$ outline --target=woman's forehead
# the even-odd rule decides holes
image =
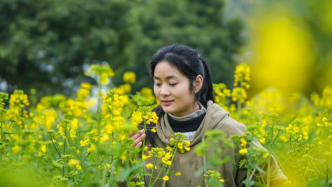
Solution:
[[[163,77],[176,78],[188,77],[182,73],[175,65],[167,61],[160,61],[156,66],[154,70],[154,77],[156,76],[160,78],[162,75]]]

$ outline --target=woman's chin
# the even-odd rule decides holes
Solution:
[[[172,113],[175,111],[173,110],[168,107],[162,106],[164,112],[167,113]]]

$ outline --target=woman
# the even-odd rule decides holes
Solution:
[[[160,104],[155,110],[159,118],[159,122],[156,126],[156,135],[149,131],[145,133],[143,129],[131,137],[134,141],[133,146],[138,147],[142,146],[142,139],[147,138],[147,145],[164,148],[170,143],[169,140],[172,134],[179,132],[185,134],[190,142],[190,151],[180,154],[176,154],[175,158],[172,164],[171,169],[182,174],[180,177],[172,175],[167,182],[167,186],[173,187],[178,186],[204,186],[204,179],[203,174],[199,176],[195,175],[196,171],[202,167],[205,158],[198,157],[194,150],[196,145],[204,139],[204,135],[207,130],[220,129],[224,131],[228,137],[235,135],[243,135],[246,131],[245,126],[231,118],[228,112],[214,103],[212,79],[210,70],[207,64],[196,50],[183,45],[175,44],[161,48],[155,53],[151,65],[152,75],[154,82],[154,92]],[[222,177],[225,181],[224,186],[228,187],[243,186],[245,185],[241,182],[247,178],[247,172],[245,168],[238,168],[239,161],[243,159],[241,156],[234,156],[232,159],[218,169]],[[278,173],[272,178],[271,184],[275,186],[286,178],[278,168],[275,160],[272,156],[271,172]],[[240,148],[238,147],[228,153],[231,155],[238,153]],[[154,186],[161,186],[163,181],[161,180]],[[261,147],[260,143],[256,142],[257,146]]]

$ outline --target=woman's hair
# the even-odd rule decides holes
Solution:
[[[153,56],[151,63],[151,67],[152,77],[154,76],[154,72],[156,65],[162,61],[166,61],[184,75],[189,78],[190,84],[190,88],[189,86],[190,91],[193,91],[193,83],[198,75],[201,75],[203,78],[203,82],[202,87],[199,91],[195,96],[196,101],[200,102],[204,107],[208,107],[207,106],[208,99],[214,101],[213,88],[211,72],[208,65],[205,61],[197,51],[189,47],[183,45],[177,44],[173,44],[168,46],[163,47],[156,52]],[[164,112],[161,106],[159,105],[152,111],[155,111],[160,119]],[[147,137],[151,144],[155,146],[155,143],[153,138],[154,134],[150,131],[146,132]]]

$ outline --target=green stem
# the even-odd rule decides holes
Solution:
[[[103,167],[104,165],[102,175],[102,185],[100,186],[104,187],[105,186],[105,182],[107,170],[107,165],[106,167],[107,161],[106,157],[105,159],[104,157]]]
[[[144,137],[142,144],[142,158],[144,154],[145,143],[145,139]],[[146,130],[146,123],[144,119],[143,118],[144,128],[145,132]]]
[[[174,152],[172,157],[171,164],[170,166],[171,166],[175,157],[177,149],[178,143],[174,146]],[[166,172],[166,176],[168,176],[170,169],[171,168],[169,167]],[[165,187],[166,183],[166,181],[164,181],[162,187]]]
[[[327,158],[326,170],[325,185],[326,187],[329,186],[329,161]],[[329,153],[330,150],[331,140],[332,139],[328,138],[328,147],[327,148]],[[332,135],[332,132],[329,134]]]
[[[98,89],[98,99],[97,116],[97,132],[98,136],[97,141],[98,142],[97,145],[97,151],[96,164],[97,170],[98,171],[98,166],[100,162],[100,143],[99,143],[101,132],[101,76],[99,76]],[[98,172],[97,171],[97,175],[99,174],[100,175],[100,172]],[[99,179],[101,177],[99,176],[98,176]]]
[[[2,118],[3,115],[1,110],[0,112],[0,117],[1,131],[1,135],[0,133],[1,137],[1,141],[0,144],[1,142],[0,146],[4,144],[4,137],[3,126],[2,122],[3,116]],[[0,164],[0,168],[1,168],[3,161],[3,154],[1,151]]]
[[[157,163],[157,157],[155,157],[154,164],[152,170],[151,176],[149,182],[149,187],[152,182],[152,179],[154,175],[155,169],[155,167]],[[162,167],[161,171],[162,171],[164,167]]]
[[[270,187],[270,183],[271,171],[270,172],[271,168],[271,154],[269,154],[268,160],[269,158],[268,163],[268,169],[267,173],[268,171],[267,182],[267,187]]]
[[[61,158],[61,155],[57,148],[52,139],[51,140],[51,141],[54,147],[60,158]]]
[[[251,173],[249,179],[249,183],[251,181],[256,171],[256,169],[254,169]],[[247,175],[248,177],[248,172]]]
[[[116,186],[113,184],[115,183],[113,178],[112,175],[113,174],[110,174],[108,184],[107,182],[108,186],[108,187],[112,186]],[[114,137],[114,133],[112,130],[111,137],[111,142],[110,140],[111,144],[111,148],[109,149],[113,150],[113,143]],[[110,164],[111,162],[111,169],[114,162],[114,157],[115,156],[111,155],[111,159]]]
[[[250,187],[250,182],[251,178],[249,177],[250,175],[250,163],[251,165],[250,161],[248,161],[248,165],[246,166],[248,166],[247,171],[246,183],[246,187]]]
[[[161,174],[165,167],[165,165],[164,163],[161,169],[156,178],[152,184],[152,186],[149,182],[149,187],[153,187],[159,178]],[[152,177],[152,176],[151,175],[151,177]]]
[[[239,98],[237,101],[237,111],[240,112],[241,108],[241,100]]]
[[[271,171],[271,154],[269,154],[268,161],[268,168],[267,183],[267,187],[270,187],[270,183]],[[271,140],[269,147],[269,151],[271,151],[273,142],[274,126],[274,118],[272,121],[272,128],[271,137],[270,142]]]
[[[64,127],[65,138],[63,140],[63,147],[64,145],[63,150],[63,155],[67,154],[66,153],[66,146],[67,132],[67,122],[65,122],[65,129]],[[65,168],[63,165],[62,172],[62,177],[64,177],[65,169]]]

